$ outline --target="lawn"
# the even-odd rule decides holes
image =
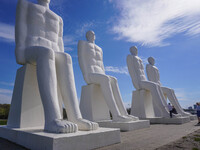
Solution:
[[[0,125],[6,125],[7,124],[7,120],[0,120]]]

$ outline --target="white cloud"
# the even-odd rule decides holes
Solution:
[[[3,104],[10,104],[11,102],[11,95],[7,96],[9,95],[0,94],[0,103]]]
[[[14,86],[14,83],[2,82],[0,82],[1,85],[12,86]]]
[[[14,91],[7,89],[1,89],[0,87],[0,102],[1,104],[10,103],[11,102],[12,92]]]
[[[178,89],[174,89],[176,97],[177,97],[177,99],[182,101],[183,100],[184,101],[188,100],[187,92],[182,88],[176,88]]]
[[[94,23],[92,22],[85,22],[87,23],[83,23],[80,28],[81,29],[77,29],[76,32],[76,34],[81,35],[81,36],[86,34],[87,31],[91,29],[90,28],[94,26]]]
[[[5,89],[1,89],[0,87],[0,94],[12,94],[12,90]]]
[[[124,74],[128,75],[128,69],[125,65],[125,67],[116,67],[110,66],[106,66],[105,69],[105,71],[110,72],[117,73]]]
[[[14,34],[15,36],[14,30],[14,26],[12,25],[7,24],[3,23],[0,22],[0,40],[2,40],[8,42],[14,42],[15,40]]]
[[[152,46],[162,46],[170,43],[165,43],[164,40],[178,33],[184,33],[189,36],[197,36],[200,32],[200,0],[144,0],[113,0],[108,0],[115,5],[118,10],[119,10],[120,14],[117,20],[112,29],[116,33],[118,34],[118,39],[124,39],[130,42],[137,42],[143,45]]]

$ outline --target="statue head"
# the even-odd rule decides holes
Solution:
[[[94,43],[95,39],[95,35],[94,31],[90,30],[88,32],[87,30],[86,37],[87,41],[92,42],[90,43]]]
[[[139,55],[138,54],[138,50],[136,46],[132,46],[131,48],[130,46],[130,53],[135,56]]]
[[[155,63],[155,59],[153,57],[149,57],[148,60],[149,64],[154,65]]]
[[[49,7],[50,0],[38,0],[38,4],[43,5],[41,6]]]

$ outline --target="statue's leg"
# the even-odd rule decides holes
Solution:
[[[131,119],[122,115],[120,112],[115,100],[113,93],[113,90],[112,90],[110,78],[106,75],[101,74],[91,73],[90,75],[89,73],[89,78],[91,83],[98,84],[99,84],[105,99],[107,105],[111,113],[112,113],[113,121],[123,121],[121,122],[131,121]]]
[[[156,84],[152,82],[146,81],[141,81],[140,85],[141,87],[142,88],[150,91],[152,96],[152,98],[155,102],[156,106],[157,105],[160,112],[161,116],[165,117],[169,117],[169,113],[168,108],[163,104],[162,95],[161,97],[162,92],[161,94],[159,90],[159,85]]]
[[[26,49],[25,54],[26,60],[28,63],[32,63],[37,65],[37,77],[40,94],[42,101],[44,109],[45,119],[45,125],[44,130],[51,132],[64,133],[73,132],[77,131],[77,125],[64,120],[61,120],[61,116],[60,111],[57,94],[57,83],[56,78],[55,61],[55,57],[54,52],[53,50],[42,47],[36,46],[38,47],[31,47],[28,49]]]
[[[113,93],[116,103],[121,114],[128,117],[132,118],[132,120],[138,120],[138,117],[135,117],[131,115],[128,115],[128,114],[124,105],[123,102],[120,92],[119,87],[117,81],[117,79],[115,77],[109,76],[110,80]]]
[[[184,112],[179,103],[175,95],[174,90],[171,89],[166,87],[161,87],[163,92],[166,93],[168,98],[172,104],[176,109],[179,114],[184,115],[190,115],[188,113]]]
[[[68,120],[77,124],[79,129],[82,130],[94,130],[98,128],[98,124],[93,122],[87,121],[89,120],[82,119],[82,116],[80,111],[79,106],[75,85],[74,76],[72,64],[72,60],[70,55],[65,53],[60,52],[56,52],[55,54],[56,62],[56,68],[58,84],[60,87],[61,94],[63,98],[63,102],[66,108]]]

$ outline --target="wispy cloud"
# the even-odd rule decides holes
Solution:
[[[2,104],[6,103],[10,103],[11,102],[12,92],[14,91],[7,89],[1,89],[0,87],[0,103]]]
[[[178,100],[184,101],[188,100],[187,92],[182,88],[178,88],[173,90],[175,90],[175,93]]]
[[[152,46],[163,46],[168,44],[164,40],[176,34],[180,33],[184,33],[189,36],[197,36],[200,32],[200,19],[199,21],[200,13],[200,1],[198,0],[150,0],[146,1],[136,0],[108,0],[119,10],[120,14],[117,21],[114,25],[112,29],[113,32],[118,34],[118,39],[124,39],[130,42],[137,42],[143,45]]]
[[[118,67],[110,66],[106,66],[105,69],[105,71],[110,72],[122,74],[124,74],[128,75],[128,69],[125,65],[125,67]]]
[[[0,40],[2,40],[8,42],[14,42],[15,41],[14,32],[14,26],[12,25],[7,24],[3,23],[0,22]]]
[[[0,94],[0,103],[3,104],[10,104],[11,102],[11,94],[10,96],[2,94]]]
[[[78,28],[76,31],[76,34],[81,35],[85,35],[85,34],[89,29],[90,31],[90,28],[94,26],[94,24],[91,20],[91,22],[87,22],[82,24],[79,30]]]
[[[12,90],[5,89],[1,89],[0,87],[0,94],[12,94]]]
[[[139,56],[142,60],[144,66],[144,68],[147,63],[148,65],[148,58],[141,56]]]
[[[14,86],[14,83],[2,82],[0,82],[1,85],[12,86]]]

